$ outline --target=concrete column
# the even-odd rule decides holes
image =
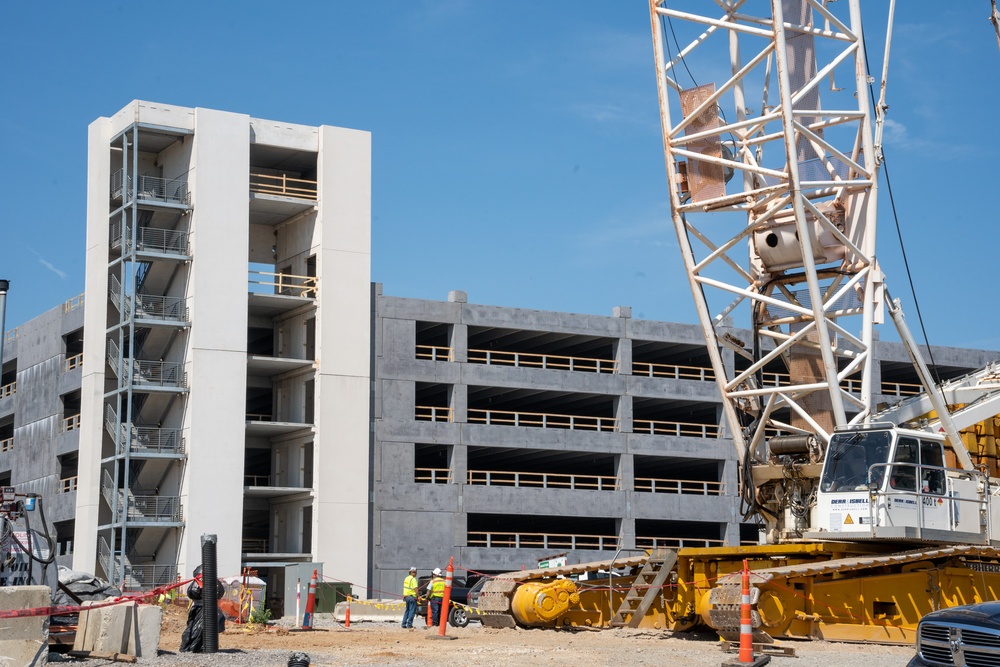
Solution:
[[[463,424],[468,422],[468,386],[463,384],[458,384],[451,387],[450,406],[453,412],[453,422]]]
[[[619,490],[631,492],[635,487],[634,481],[635,477],[634,462],[634,458],[632,454],[621,454],[615,456],[616,462],[616,474],[619,478]]]
[[[468,463],[468,454],[466,445],[456,445],[451,447],[451,457],[452,483],[464,485],[467,479]]]
[[[632,375],[632,340],[629,338],[619,338],[614,341],[614,349],[615,359],[618,365],[618,374],[628,376]]]
[[[618,533],[620,540],[620,545],[623,550],[634,550],[636,547],[636,542],[635,519],[627,516],[618,520]],[[630,511],[630,503],[629,505],[629,513]]]
[[[615,416],[618,421],[619,432],[625,433],[629,433],[633,432],[633,398],[629,395],[614,396],[614,404]]]
[[[450,344],[453,354],[453,361],[459,363],[463,363],[468,361],[468,326],[464,324],[456,324],[451,326]]]

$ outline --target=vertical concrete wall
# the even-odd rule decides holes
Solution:
[[[88,138],[87,219],[85,292],[87,299],[84,322],[85,335],[81,392],[81,431],[79,445],[79,468],[75,528],[75,545],[73,569],[86,572],[96,572],[97,537],[100,514],[100,478],[103,432],[103,398],[106,388],[106,342],[104,334],[107,324],[107,296],[108,285],[107,266],[109,246],[108,222],[110,211],[109,203],[111,119],[101,118],[90,124]]]
[[[320,128],[320,148],[318,170],[320,209],[319,217],[317,345],[318,366],[316,388],[317,399],[313,531],[314,554],[330,576],[364,586],[368,578],[369,437],[370,355],[370,299],[371,137],[367,132],[324,126]]]
[[[191,321],[187,367],[190,389],[187,420],[188,460],[182,498],[186,528],[181,546],[182,572],[188,573],[201,562],[201,534],[218,534],[218,572],[236,574],[241,569],[242,505],[246,407],[245,396],[247,357],[247,281],[249,234],[249,116],[197,108],[195,115],[195,143],[189,184],[192,194],[191,247],[193,259],[190,271],[189,302]]]

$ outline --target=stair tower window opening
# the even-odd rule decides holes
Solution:
[[[618,420],[615,416],[615,397],[608,395],[493,387],[483,386],[468,386],[468,422],[472,424],[577,430],[596,432],[613,432],[618,430]]]
[[[635,455],[633,459],[635,491],[640,492],[719,496],[725,494],[725,488],[721,478],[725,461],[700,458],[690,458]]]
[[[76,430],[80,426],[81,406],[81,390],[75,390],[60,396],[63,409],[62,414],[62,431]]]
[[[252,142],[250,146],[249,184],[251,194],[266,197],[316,201],[318,197],[318,154],[314,151],[298,150]]]
[[[468,462],[468,475],[466,483],[470,485],[505,486],[567,490],[584,490],[613,491],[618,489],[620,481],[616,474],[616,456],[609,454],[560,450],[540,450],[513,448],[469,446],[467,450]]]
[[[415,335],[415,358],[423,360],[438,361],[454,361],[454,351],[452,341],[454,326],[444,323],[417,321]]]
[[[2,372],[0,372],[0,398],[4,398],[16,392],[17,359],[13,359],[2,364]]]
[[[664,548],[699,547],[715,547],[724,545],[724,539],[726,524],[711,522],[655,520],[649,519],[635,519],[636,547],[640,549]]]
[[[416,443],[414,447],[414,482],[432,484],[447,484],[453,481],[452,466],[453,447],[446,445]]]
[[[468,331],[468,359],[470,363],[550,370],[601,373],[619,373],[616,351],[617,339],[559,332],[512,329],[493,327],[469,326]]]
[[[721,434],[719,410],[719,404],[703,402],[635,397],[633,401],[633,432],[641,434],[714,439],[719,438]]]
[[[619,545],[618,521],[614,518],[543,515],[518,515],[469,513],[467,517],[467,547],[508,548],[552,550],[593,550],[616,551]],[[538,553],[539,558],[549,554]]]
[[[703,344],[672,343],[643,340],[632,340],[632,374],[636,376],[682,380],[705,381],[714,381],[714,374],[707,351]]]
[[[54,521],[53,526],[56,536],[56,556],[71,556],[74,552],[74,542],[75,520],[67,520],[63,521]]]
[[[415,387],[415,419],[419,421],[449,422],[453,421],[452,396],[454,388],[451,384],[416,382]]]
[[[72,370],[78,368],[82,365],[83,343],[83,329],[79,328],[62,336],[65,362],[66,365],[64,370]]]

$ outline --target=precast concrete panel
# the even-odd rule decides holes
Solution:
[[[326,570],[332,577],[367,587],[368,577],[369,455],[368,378],[336,375],[320,375],[317,384],[317,398],[320,408],[317,413],[314,463],[315,467],[314,548],[315,560],[325,563]]]
[[[109,212],[110,154],[109,145],[112,134],[112,124],[109,118],[100,118],[91,123],[88,130],[88,165],[85,293],[88,297],[84,315],[83,365],[81,383],[81,424],[85,426],[80,433],[78,464],[78,486],[76,494],[75,541],[73,569],[96,573],[96,561],[100,495],[100,473],[102,453],[106,356],[107,297],[108,290]]]
[[[186,527],[181,549],[184,573],[191,571],[201,560],[200,536],[204,534],[218,534],[218,550],[219,572],[237,574],[240,570],[243,506],[242,502],[244,466],[245,395],[232,389],[246,369],[246,352],[194,349],[189,363],[191,388],[188,407],[187,447],[188,459],[181,499]]]
[[[183,573],[191,572],[201,559],[201,535],[218,534],[218,571],[237,574],[241,566],[242,508],[246,408],[248,224],[249,216],[249,116],[196,108],[195,113],[196,132],[190,185],[192,194],[191,235],[192,262],[189,277],[189,303],[192,326],[189,332],[186,369],[188,375],[189,397],[185,422],[188,457],[182,500],[186,525],[182,540],[180,563]]]
[[[388,296],[384,296],[378,299],[378,312],[380,317],[384,319],[391,319],[421,321],[450,324],[457,324],[461,321],[463,304],[413,299]]]

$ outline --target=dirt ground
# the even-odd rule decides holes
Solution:
[[[325,615],[317,615],[316,630],[304,632],[280,625],[249,627],[228,623],[226,631],[219,636],[219,652],[212,654],[183,654],[177,652],[186,618],[184,607],[176,606],[165,612],[158,658],[141,658],[139,664],[160,667],[207,665],[214,667],[285,667],[294,652],[306,653],[311,665],[344,666],[348,665],[436,667],[492,667],[502,665],[568,667],[602,667],[606,665],[693,666],[720,665],[738,656],[725,653],[714,635],[626,629],[578,631],[562,631],[539,629],[487,629],[474,622],[464,629],[448,627],[447,634],[452,640],[431,639],[438,633],[427,629],[405,630],[394,623],[354,622],[349,630]],[[819,642],[794,642],[781,644],[794,650],[796,657],[772,656],[770,665],[840,667],[875,667],[904,666],[913,654],[911,647]],[[97,660],[84,661],[97,666]]]

